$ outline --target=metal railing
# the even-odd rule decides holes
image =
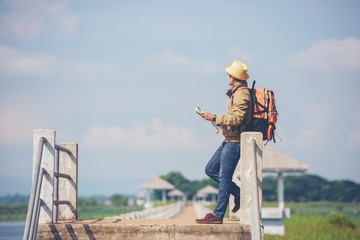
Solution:
[[[71,151],[59,145],[55,145],[56,155],[55,153],[54,173],[54,191],[53,202],[54,206],[53,215],[53,221],[55,224],[58,220],[58,206],[62,204],[66,204],[67,205],[71,204],[70,201],[59,201],[59,178],[62,178],[71,179],[71,176],[67,174],[59,173],[59,151],[61,151],[71,154]]]
[[[256,147],[256,143],[255,139],[251,139],[250,142],[250,154],[251,160],[250,158],[251,169],[250,173],[251,191],[251,231],[252,239],[261,239],[261,222],[260,220],[261,218],[258,188],[258,179],[257,168]]]
[[[44,146],[48,139],[40,136],[37,152],[33,178],[30,196],[23,238],[23,240],[36,239],[36,235],[39,221],[40,211],[42,205],[44,201],[40,197],[43,179],[44,175],[49,173],[41,166],[42,162],[42,158]],[[59,151],[63,151],[71,155],[71,150],[55,144],[56,156],[55,154],[54,173],[54,181],[53,202],[52,202],[54,209],[52,218],[52,222],[55,223],[58,221],[58,205],[64,204],[68,205],[71,204],[70,201],[58,201],[59,193],[59,178],[64,178],[71,179],[70,175],[62,173],[59,173]]]
[[[40,197],[43,176],[45,171],[44,167],[40,169],[42,157],[43,148],[45,140],[42,136],[39,141],[36,164],[35,165],[32,185],[29,202],[25,227],[24,231],[23,240],[31,239],[35,239],[36,237],[37,224],[40,212],[40,208],[42,201]],[[40,182],[39,180],[40,177]]]

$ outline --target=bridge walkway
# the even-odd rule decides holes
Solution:
[[[184,240],[189,239],[209,240],[214,239],[251,239],[250,226],[246,225],[244,226],[240,225],[238,221],[233,221],[225,220],[222,225],[195,224],[196,214],[192,203],[188,203],[181,212],[170,219],[95,219],[68,221],[61,221],[55,224],[39,224],[37,239],[60,239],[83,240],[128,239],[143,240],[154,239],[161,240],[166,239],[176,240],[180,239]]]

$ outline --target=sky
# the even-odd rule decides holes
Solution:
[[[227,86],[225,67],[237,59],[248,65],[249,83],[256,79],[256,86],[274,90],[278,112],[277,133],[282,140],[268,145],[309,166],[307,173],[318,175],[329,180],[349,180],[360,183],[360,27],[360,3],[356,1],[212,1],[100,1],[0,0],[0,196],[8,194],[29,194],[31,185],[34,129],[51,129],[56,131],[56,143],[76,141],[79,145],[79,196],[89,196],[95,194],[136,193],[139,185],[157,176],[178,170],[189,180],[205,179],[204,167],[224,138],[213,131],[210,124],[198,116],[194,110],[198,105],[202,110],[217,114],[226,114]]]

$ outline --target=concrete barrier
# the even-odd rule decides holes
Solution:
[[[206,207],[200,203],[198,202],[193,202],[194,209],[196,214],[197,218],[204,218],[206,215],[207,214],[212,212],[212,210]]]
[[[120,216],[109,217],[104,218],[106,219],[167,219],[172,217],[179,213],[183,208],[184,206],[183,202],[178,202],[176,203],[167,205],[153,208],[146,209],[142,211],[136,211],[119,215]]]

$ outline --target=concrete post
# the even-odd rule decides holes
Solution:
[[[151,196],[152,194],[151,189],[146,189],[147,193],[146,194],[146,201],[144,205],[145,208],[149,208],[153,205],[152,202]]]
[[[150,203],[151,199],[151,196],[150,189],[146,189],[146,202],[149,203]]]
[[[236,213],[232,213],[232,211],[230,211],[234,208],[235,202],[234,204],[234,199],[235,199],[233,195],[230,195],[229,202],[229,210],[230,208],[229,215],[229,219],[233,221],[238,221],[239,219],[239,211]],[[241,179],[241,163],[240,165],[241,157],[235,169],[232,180],[236,185],[240,187],[241,183],[240,181]]]
[[[78,143],[61,143],[60,146],[70,150],[70,154],[66,152],[60,151],[59,156],[59,173],[67,174],[71,177],[70,179],[64,178],[59,178],[59,201],[69,201],[71,205],[59,205],[59,221],[69,220],[73,220],[77,219],[77,210],[78,188]]]
[[[263,148],[263,138],[262,133],[258,132],[243,132],[241,135],[241,157],[240,161],[241,177],[240,190],[241,188],[240,203],[240,208],[239,213],[240,219],[240,223],[244,225],[251,225],[251,204],[253,204],[251,200],[251,176],[250,174],[252,170],[251,163],[251,157],[250,142],[253,138],[257,144],[255,149],[257,162],[258,190],[260,212],[261,214],[262,200],[262,170]]]
[[[162,202],[165,203],[166,203],[166,190],[162,190]]]
[[[283,174],[282,172],[278,172],[278,179],[277,177],[278,185],[278,208],[283,209],[284,209],[284,181]]]
[[[35,167],[38,148],[39,141],[40,137],[44,137],[45,139],[43,151],[41,164],[41,168],[45,169],[44,177],[43,177],[41,190],[40,197],[43,201],[43,204],[41,205],[39,219],[39,223],[51,223],[53,214],[53,192],[54,182],[53,175],[55,156],[55,144],[56,132],[53,130],[43,130],[35,129],[33,132],[33,173]]]

